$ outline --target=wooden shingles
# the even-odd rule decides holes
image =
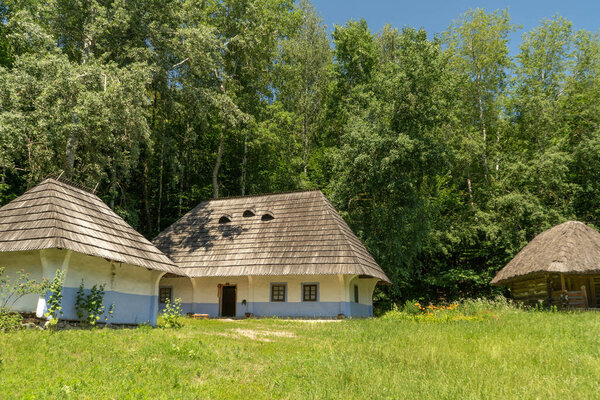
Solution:
[[[201,203],[155,238],[153,243],[172,259],[188,275],[194,277],[217,276],[354,274],[370,276],[389,282],[387,277],[364,246],[320,191],[302,192],[220,199]],[[220,218],[226,215],[231,218],[231,223],[219,224]],[[266,214],[270,214],[275,218],[266,222],[261,218]],[[256,215],[248,217],[243,216],[248,209]]]
[[[115,213],[96,195],[57,179],[49,178],[0,209],[0,252],[4,252],[61,248],[114,261],[167,272],[180,273],[172,261]]]

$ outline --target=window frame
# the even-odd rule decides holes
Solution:
[[[287,283],[283,282],[272,282],[270,285],[270,294],[269,299],[270,297],[270,302],[277,303],[283,303],[287,302],[288,291],[287,288]],[[277,286],[278,288],[279,286],[283,286],[283,300],[275,300],[273,296],[274,294],[273,288]]]
[[[320,292],[319,283],[317,282],[305,282],[307,283],[302,283],[301,290],[302,288],[301,294],[301,298],[302,302],[307,302],[312,303],[319,302],[320,300]],[[316,287],[315,299],[313,300],[309,299],[307,300],[305,296],[305,288],[310,286],[312,287],[312,286]]]
[[[354,292],[354,303],[359,303],[359,288],[358,284],[354,284],[353,288]]]
[[[172,305],[173,301],[173,287],[171,286],[161,286],[159,287],[158,300],[159,304],[166,304],[166,301],[164,302],[161,301],[162,296],[161,295],[161,290],[166,289],[168,289],[170,295],[169,300]]]

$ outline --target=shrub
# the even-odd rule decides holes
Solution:
[[[47,288],[48,297],[47,304],[47,311],[44,315],[49,318],[47,325],[50,326],[54,326],[58,321],[59,315],[62,316],[62,295],[64,276],[64,272],[57,270],[55,275],[53,279],[49,284]]]
[[[7,332],[17,330],[21,328],[23,318],[19,313],[11,312],[5,309],[6,310],[0,310],[0,332]]]
[[[401,309],[394,304],[392,309],[383,315],[381,319],[390,321],[405,320],[419,322],[438,322],[471,321],[498,320],[500,314],[519,309],[515,305],[503,297],[493,299],[468,299],[453,303],[448,304],[436,305],[431,304],[426,306],[421,304],[417,301],[407,301]]]
[[[41,283],[30,278],[28,273],[23,270],[17,272],[16,276],[12,279],[5,274],[5,268],[0,266],[0,332],[5,332],[20,329],[23,318],[19,313],[13,312],[11,310],[15,303],[24,296],[30,294],[35,294],[39,295],[44,294],[48,286],[48,281],[44,279]]]
[[[18,300],[24,296],[30,294],[37,294],[39,295],[44,294],[48,286],[48,282],[46,278],[42,282],[38,282],[30,278],[28,273],[23,270],[17,272],[16,277],[11,280],[5,273],[5,268],[0,266],[0,310],[10,310]]]
[[[105,291],[104,290],[104,285],[94,285],[90,290],[89,294],[86,295],[84,289],[84,283],[82,279],[76,298],[76,309],[79,319],[83,322],[85,322],[93,326],[94,325],[101,320],[103,314],[105,309],[103,303]],[[114,303],[110,308],[108,314],[104,319],[105,323],[114,314]]]
[[[160,326],[164,328],[179,328],[182,326],[181,317],[182,310],[181,307],[181,299],[177,298],[172,304],[168,298],[166,301],[165,310],[163,311],[162,318],[162,322]]]

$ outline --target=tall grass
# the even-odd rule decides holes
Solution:
[[[352,320],[329,322],[303,322],[283,320],[201,321],[186,320],[182,329],[78,330],[53,332],[24,331],[0,335],[0,399],[79,398],[244,399],[302,398],[327,399],[525,399],[597,398],[600,391],[600,348],[597,337],[600,327],[600,314],[592,312],[574,313],[528,312],[508,304],[476,300],[460,302],[461,312],[474,315],[486,309],[497,315],[499,319],[467,320],[424,324],[392,319]]]

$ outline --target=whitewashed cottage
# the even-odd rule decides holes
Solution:
[[[180,273],[170,273],[161,278],[159,302],[163,303],[168,299],[182,298],[185,312],[207,314],[213,317],[271,316],[314,317],[369,317],[373,315],[372,300],[373,291],[378,282],[389,283],[388,278],[364,246],[320,191],[305,191],[292,193],[219,199],[201,203],[160,234],[153,242],[179,266]]]
[[[28,272],[32,278],[40,281],[44,278],[52,279],[58,269],[65,274],[63,297],[63,319],[76,320],[75,299],[77,291],[82,281],[87,291],[94,285],[105,285],[104,303],[107,311],[114,303],[114,312],[111,322],[131,324],[144,323],[156,324],[159,280],[166,273],[180,273],[178,269],[171,260],[129,225],[90,190],[62,180],[49,178],[4,206],[0,210],[0,266],[6,267],[6,273],[10,276],[21,270]],[[13,306],[16,311],[34,312],[41,318],[46,311],[46,296],[28,295]]]

